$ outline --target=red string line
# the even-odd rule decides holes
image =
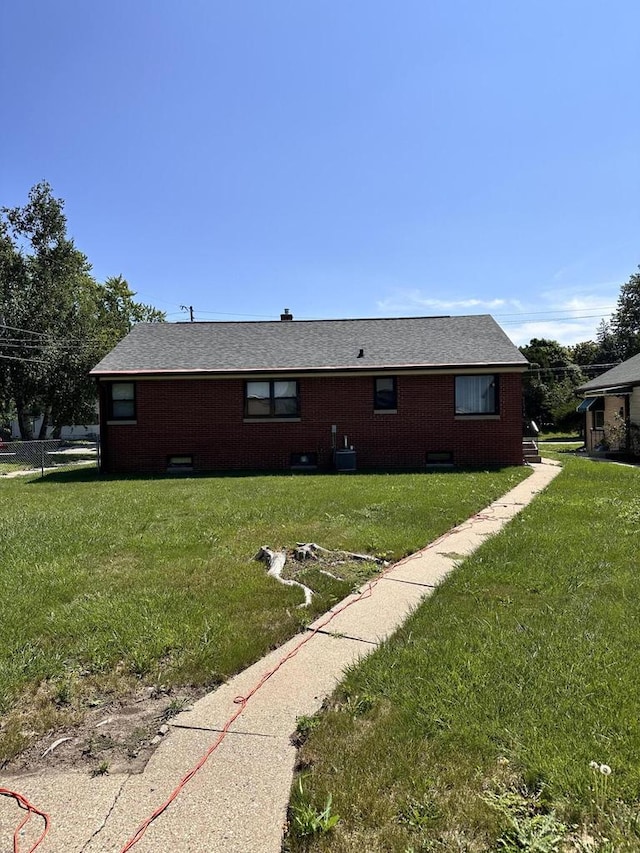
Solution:
[[[274,667],[266,672],[246,695],[237,697],[233,700],[239,707],[227,720],[213,744],[208,748],[199,760],[183,777],[163,803],[148,817],[141,823],[134,834],[121,849],[119,853],[128,853],[142,838],[151,824],[159,817],[178,796],[191,779],[195,776],[221,744],[234,722],[243,712],[250,700],[279,669],[299,652],[302,647],[337,616],[349,607],[371,596],[375,587],[392,569],[418,558],[426,551],[435,548],[454,533],[470,528],[478,520],[488,520],[487,509],[474,515],[464,523],[446,532],[421,550],[412,554],[389,566],[375,578],[367,583],[360,593],[336,609],[330,611],[324,620],[311,629],[293,649],[280,659]]]
[[[39,837],[26,853],[33,853],[40,845],[44,840],[49,830],[50,820],[49,815],[32,804],[24,795],[6,788],[0,787],[0,795],[6,796],[15,799],[19,806],[26,811],[26,814],[13,833],[13,853],[20,853],[19,848],[19,833],[29,821],[34,813],[39,816],[44,820],[44,827]]]
[[[479,520],[489,520],[488,509],[469,517],[466,522],[449,530],[420,550],[387,567],[375,578],[367,583],[360,593],[337,608],[330,611],[325,618],[306,634],[294,648],[279,660],[273,668],[264,673],[251,690],[244,696],[238,696],[233,700],[239,707],[227,720],[213,744],[208,748],[199,760],[183,777],[163,803],[148,817],[139,826],[134,834],[121,849],[120,853],[126,853],[141,840],[149,827],[168,807],[178,796],[191,779],[195,776],[221,744],[233,724],[243,712],[250,700],[281,667],[292,658],[320,631],[341,613],[358,602],[370,597],[378,583],[392,570],[419,557],[427,551],[436,547],[456,532],[460,532],[473,526]],[[27,813],[13,834],[13,853],[19,853],[19,834],[34,813],[44,820],[44,827],[40,836],[26,853],[34,853],[44,840],[50,828],[50,816],[32,804],[22,794],[0,787],[0,794],[14,798]]]

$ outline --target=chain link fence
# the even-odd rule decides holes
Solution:
[[[95,440],[48,439],[44,440],[22,441],[14,440],[0,441],[0,476],[20,476],[24,474],[38,473],[42,476],[54,470],[74,469],[80,467],[99,467],[99,443]]]

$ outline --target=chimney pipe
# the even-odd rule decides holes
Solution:
[[[289,322],[293,320],[293,316],[290,312],[288,308],[284,308],[284,313],[280,315],[280,320],[284,322]]]

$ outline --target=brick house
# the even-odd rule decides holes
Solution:
[[[522,375],[529,363],[489,315],[442,317],[296,321],[286,309],[280,321],[139,324],[91,371],[99,386],[102,467],[105,472],[160,473],[175,470],[209,471],[227,469],[344,469],[357,460],[357,468],[419,468],[429,464],[522,464]],[[345,445],[356,452],[344,454]]]
[[[583,401],[578,405],[577,410],[585,414],[585,447],[590,454],[597,454],[601,452],[621,452],[640,453],[640,353],[630,358],[576,389],[577,393],[584,395]]]

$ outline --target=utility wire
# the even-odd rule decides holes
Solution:
[[[95,342],[99,343],[104,342],[104,338],[96,336],[88,337],[67,337],[63,339],[56,339],[51,332],[38,332],[17,327],[10,326],[0,323],[0,330],[5,329],[13,331],[21,332],[43,338],[47,338],[49,344],[74,344],[82,346]],[[7,341],[19,341],[19,338],[11,338],[5,339],[0,335],[0,343]],[[41,345],[47,345],[46,341]]]
[[[502,321],[500,325],[520,325],[529,323],[534,324],[538,324],[552,321],[565,322],[569,322],[580,319],[595,319],[600,318],[604,319],[606,315],[597,313],[599,314],[585,314],[563,317],[558,316],[548,317],[538,320],[528,320],[524,319],[518,320],[512,320]],[[526,314],[523,317],[531,316]]]
[[[0,328],[9,330],[21,332],[41,337],[46,337],[47,333],[42,332],[38,332],[31,330],[18,327],[11,326],[0,322]]]
[[[526,312],[519,312],[500,314],[497,313],[493,316],[500,317],[506,317],[529,316],[543,315],[551,313],[555,314],[564,313],[569,313],[578,309],[551,309],[547,311]],[[582,309],[585,310],[600,312],[598,311],[611,311],[615,310],[616,306],[599,306],[601,307],[592,306],[594,307]]]
[[[36,344],[17,341],[7,341],[0,339],[0,348],[32,349],[43,350],[79,350],[91,348],[96,344],[102,343],[100,339],[89,339],[84,342],[76,342],[54,341],[40,343]]]
[[[527,370],[525,375],[548,373],[560,373],[564,372],[568,373],[572,373],[579,370],[584,372],[596,370],[607,370],[620,364],[620,362],[615,362],[605,365],[580,365],[572,364],[565,367],[532,367]]]
[[[12,360],[20,362],[26,362],[42,364],[47,364],[47,362],[42,360],[20,357],[12,356],[0,354],[0,359]]]

